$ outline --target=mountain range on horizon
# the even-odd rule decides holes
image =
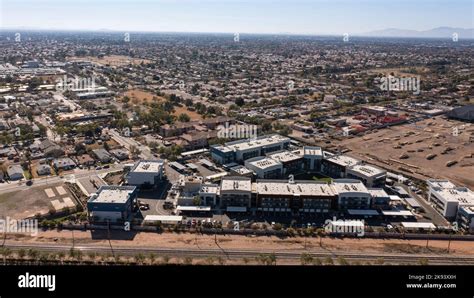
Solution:
[[[390,28],[379,30],[372,31],[360,34],[356,34],[361,36],[376,37],[396,37],[419,38],[452,38],[454,33],[457,34],[459,39],[474,39],[474,28],[467,28],[445,27],[439,27],[431,29],[419,31],[419,30],[402,29],[394,28]]]

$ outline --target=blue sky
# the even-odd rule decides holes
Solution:
[[[335,34],[350,33],[354,34],[389,28],[424,30],[442,26],[469,28],[474,28],[474,0],[468,0],[250,0],[0,0],[0,27],[8,29],[19,29],[98,30],[105,29],[129,32],[138,31],[209,32],[272,33],[315,34]]]

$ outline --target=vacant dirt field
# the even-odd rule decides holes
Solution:
[[[59,184],[53,184],[42,187],[30,188],[22,191],[5,193],[0,194],[0,218],[6,218],[7,216],[12,218],[21,219],[31,217],[39,213],[42,214],[47,214],[52,206],[50,201],[59,200],[65,197],[71,197],[71,194],[68,192],[66,187],[61,183]]]
[[[202,120],[203,119],[201,115],[194,111],[191,111],[189,110],[185,107],[175,107],[175,112],[174,110],[173,115],[178,117],[181,114],[186,114],[190,117],[191,121],[200,120]]]
[[[130,103],[133,104],[141,104],[145,102],[152,103],[154,97],[158,98],[158,101],[164,101],[165,99],[150,92],[138,89],[133,89],[126,92],[125,95],[126,96],[130,98]]]
[[[447,120],[439,117],[421,121],[415,124],[407,124],[384,129],[364,136],[345,139],[339,143],[344,148],[351,150],[350,155],[387,168],[411,174],[421,179],[432,178],[446,178],[459,185],[474,187],[474,132],[474,125],[453,120]],[[451,166],[447,166],[447,162],[457,162]]]

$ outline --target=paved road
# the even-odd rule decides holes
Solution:
[[[153,155],[149,147],[142,144],[136,141],[132,138],[121,136],[120,133],[115,130],[108,130],[109,135],[116,141],[121,145],[130,150],[130,147],[133,146],[137,148],[141,151],[140,156],[143,159],[154,159]]]
[[[107,173],[123,169],[123,164],[112,164],[109,169],[104,169],[97,171],[93,170],[77,169],[61,176],[42,177],[40,178],[32,179],[33,183],[31,186],[27,186],[24,181],[7,183],[0,184],[0,193],[4,193],[9,192],[25,190],[31,188],[39,187],[44,186],[51,184],[55,184],[65,182],[75,182],[75,180],[93,175]]]
[[[414,192],[407,186],[403,184],[397,184],[395,185],[400,186],[405,189],[412,198],[414,198],[421,204],[425,211],[425,215],[429,216],[430,217],[432,222],[437,226],[450,226],[450,223],[436,210],[423,198]]]

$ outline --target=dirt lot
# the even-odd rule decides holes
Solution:
[[[66,187],[62,184],[53,184],[42,187],[28,188],[30,189],[19,191],[0,194],[0,218],[6,218],[7,216],[12,218],[21,219],[31,217],[39,213],[42,214],[47,214],[52,206],[50,201],[61,199],[65,197],[71,197],[71,194],[68,192]]]
[[[384,129],[361,137],[348,138],[338,143],[343,147],[352,150],[348,154],[360,159],[391,169],[409,174],[421,179],[434,178],[446,178],[459,185],[463,185],[471,188],[474,187],[474,142],[470,141],[474,133],[474,125],[453,120],[446,120],[439,116],[434,118],[421,121],[415,124],[407,124]],[[456,161],[457,163],[451,166],[447,166],[447,162]],[[457,128],[458,132],[457,137],[453,131]],[[403,154],[407,158],[401,158]],[[431,155],[431,160],[427,157]]]
[[[158,101],[162,101],[166,100],[164,98],[150,92],[138,89],[133,89],[126,92],[125,95],[126,96],[130,98],[130,103],[135,104],[143,103],[146,102],[150,103],[152,102],[154,97],[158,98]]]
[[[175,112],[172,114],[178,117],[178,116],[183,113],[188,115],[190,117],[191,121],[200,120],[202,120],[203,119],[201,115],[194,111],[191,111],[189,110],[185,107],[175,107]]]

